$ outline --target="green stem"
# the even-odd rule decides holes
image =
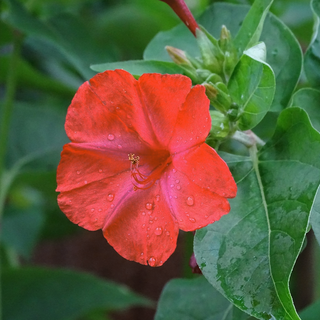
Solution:
[[[12,111],[14,104],[14,100],[16,91],[17,73],[17,66],[20,55],[22,39],[22,35],[15,31],[13,33],[13,50],[10,58],[6,84],[6,93],[3,105],[2,106],[0,122],[0,227],[4,210],[5,200],[5,196],[7,189],[5,186],[5,159],[9,134],[10,122],[11,124]],[[1,272],[0,274],[0,320],[2,319],[2,303],[1,280]],[[2,263],[0,255],[0,269]],[[0,228],[0,239],[1,237],[1,226]]]

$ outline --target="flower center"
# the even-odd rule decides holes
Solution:
[[[149,175],[146,175],[142,173],[139,169],[139,165],[140,157],[132,153],[130,153],[129,155],[128,153],[128,158],[131,163],[130,166],[131,176],[134,190],[141,189],[147,189],[151,187],[155,184],[156,180],[158,180],[163,170],[172,160],[170,156],[165,158],[153,169]]]

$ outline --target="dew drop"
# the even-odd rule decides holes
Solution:
[[[76,173],[79,175],[81,172],[79,169]]]
[[[159,219],[156,217],[153,219],[156,221]]]
[[[160,201],[160,195],[156,195],[156,201]]]
[[[114,208],[114,204],[111,204],[111,208]]]
[[[190,221],[194,223],[197,221],[193,218],[189,218],[189,222]]]
[[[176,187],[177,190],[180,190],[181,188],[180,184],[179,186],[178,184]]]
[[[84,184],[87,184],[87,181],[85,179]]]
[[[152,210],[152,206],[153,207],[151,203],[146,203],[146,209],[151,210]]]
[[[194,204],[194,198],[191,196],[189,196],[186,201],[187,205],[189,206],[193,206]]]
[[[116,146],[119,148],[117,149],[122,149],[122,146],[120,145]]]
[[[104,171],[101,169],[99,169],[99,173],[102,173]]]
[[[159,227],[157,228],[156,228],[154,233],[159,236],[162,234],[162,229],[163,228]]]
[[[147,214],[144,212],[142,212],[142,215],[145,216]]]
[[[170,234],[169,230],[168,232],[167,230],[166,235],[169,236]]]
[[[175,173],[178,171],[175,169],[172,170],[174,174]]]
[[[177,179],[175,182],[178,184],[180,181]]]
[[[100,212],[103,210],[100,208],[97,210]]]
[[[114,197],[114,195],[110,193],[107,197],[107,200],[111,202],[113,201]]]
[[[152,267],[155,266],[156,260],[154,257],[151,257],[148,261],[150,266]]]
[[[93,208],[92,207],[91,212],[94,212],[96,210]]]
[[[172,184],[169,186],[172,188],[175,186]]]
[[[142,227],[143,229],[145,226],[145,224],[143,224]]]
[[[153,220],[149,220],[149,223],[152,224],[153,222]]]
[[[115,137],[114,136],[113,134],[109,134],[107,138],[108,138],[109,141],[113,141]]]

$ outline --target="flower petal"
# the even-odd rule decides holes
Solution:
[[[176,169],[171,165],[168,171],[164,175],[161,181],[162,188],[166,191],[166,196],[173,214],[178,221],[180,229],[186,231],[193,231],[203,227],[220,219],[222,215],[227,214],[230,210],[230,205],[226,199],[206,189],[200,187],[194,183],[183,173]]]
[[[134,192],[130,181],[127,177],[127,172],[112,177],[99,180],[72,190],[60,193],[58,197],[58,203],[60,208],[72,222],[88,230],[95,230],[102,229],[105,224],[107,219],[113,214],[115,209],[129,194]]]
[[[115,250],[126,259],[135,261],[145,265],[156,266],[160,266],[168,259],[175,249],[179,230],[177,222],[173,220],[170,211],[159,187],[159,183],[150,188],[145,190],[138,190],[127,197],[116,209],[115,213],[108,220],[103,230],[105,237]]]
[[[205,93],[205,87],[198,85],[193,87],[179,111],[177,119],[169,146],[171,153],[183,151],[191,147],[204,142],[210,132],[211,126],[211,120],[209,110],[210,103]]]
[[[154,133],[148,115],[148,111],[143,104],[138,81],[130,74],[123,70],[116,70],[114,71],[107,71],[98,74],[91,78],[89,82],[92,90],[108,110],[115,115],[130,129],[138,133],[140,137],[140,139],[151,145],[157,145],[158,143],[157,139]],[[106,128],[105,123],[99,118],[99,126]]]
[[[141,90],[142,100],[145,106],[155,134],[162,145],[167,146],[172,135],[179,111],[179,109],[184,103],[191,88],[191,80],[185,76],[179,75],[144,74],[139,79],[139,85]]]
[[[57,187],[56,191],[60,192],[78,188],[93,182],[98,181],[111,176],[116,175],[124,171],[127,171],[128,179],[130,179],[130,172],[129,174],[130,164],[127,153],[114,152],[93,145],[85,144],[69,143],[64,146],[61,156],[61,160],[57,170]]]
[[[227,165],[220,157],[213,148],[212,148],[204,143],[185,152],[176,154],[173,158],[173,165],[177,168],[189,178],[189,180],[201,187],[209,190],[223,197],[232,198],[236,196],[237,186]]]

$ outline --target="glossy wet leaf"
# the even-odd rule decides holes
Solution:
[[[28,267],[30,268],[11,269],[3,271],[2,275],[3,315],[4,319],[17,320],[32,320],[36,319],[57,320],[67,320],[76,319],[98,309],[111,310],[120,310],[134,306],[151,306],[151,301],[132,292],[125,287],[88,274],[72,271]]]
[[[292,97],[291,106],[295,107],[299,107],[305,110],[308,114],[311,122],[315,129],[320,132],[320,107],[319,103],[320,99],[320,91],[310,88],[303,88],[296,92]],[[313,231],[319,244],[320,244],[320,193],[319,190],[315,199],[311,214],[310,221]]]
[[[233,101],[237,103],[240,107],[241,116],[238,122],[239,128],[242,130],[247,130],[256,126],[263,118],[269,110],[273,100],[275,89],[275,80],[273,72],[269,65],[260,60],[256,59],[245,52],[236,66],[228,84],[229,93]]]
[[[309,215],[320,181],[320,134],[312,127],[305,111],[299,108],[290,108],[283,111],[279,117],[275,134],[265,147],[255,155],[252,151],[252,157],[229,155],[224,157],[233,173],[238,186],[238,196],[231,201],[231,212],[213,224],[197,232],[195,240],[195,252],[198,263],[209,282],[237,306],[259,319],[295,320],[299,319],[292,301],[288,285],[292,270],[303,243],[308,226]]]
[[[208,319],[213,320],[246,320],[252,319],[249,315],[236,308],[215,289],[208,282],[204,277],[201,276],[194,279],[174,279],[167,283],[161,295],[158,305],[155,320],[175,320],[179,319],[188,320]]]
[[[319,88],[320,86],[320,35],[319,31],[320,25],[320,0],[311,0],[311,8],[313,12],[314,16],[314,32],[311,43],[308,49],[305,54],[304,61],[304,69],[307,77],[312,86]]]
[[[274,72],[276,80],[276,90],[274,99],[271,108],[272,111],[280,111],[288,105],[292,93],[297,83],[300,76],[302,63],[302,54],[300,46],[298,42],[290,30],[274,15],[269,13],[266,17],[260,40],[264,42],[267,48],[267,62],[271,67]],[[230,30],[233,37],[236,35],[246,15],[249,10],[248,6],[225,3],[214,3],[196,20],[202,25],[216,38],[220,38],[221,26],[224,24]],[[171,30],[157,34],[147,47],[144,53],[144,59],[149,60],[153,60],[172,61],[164,48],[168,45],[187,51],[189,55],[199,57],[200,53],[194,38],[187,28],[183,25],[179,25]]]
[[[135,76],[140,76],[145,73],[178,74],[182,74],[183,70],[177,65],[172,62],[157,61],[143,60],[133,60],[131,61],[115,62],[111,63],[107,63],[96,65],[91,65],[91,69],[98,72],[103,72],[107,70],[112,70],[121,69],[125,70]]]
[[[243,52],[243,51],[255,45],[259,41],[263,27],[264,21],[271,5],[274,0],[256,0],[252,5],[241,26],[236,36],[235,37],[234,41],[240,56]]]

